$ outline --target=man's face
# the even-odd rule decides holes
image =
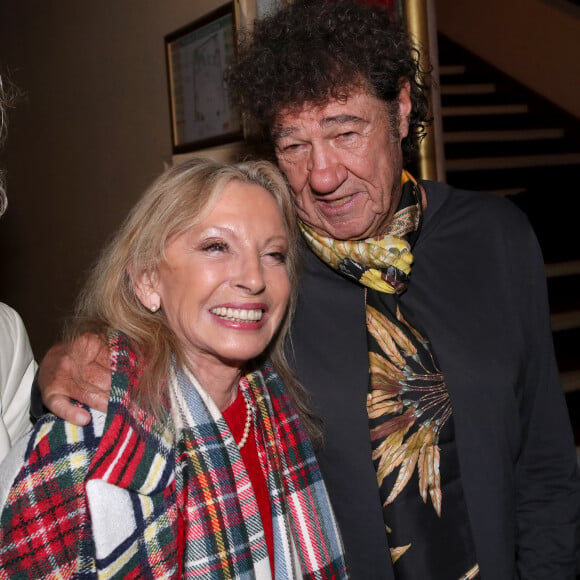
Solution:
[[[402,163],[401,140],[408,134],[408,119],[411,109],[408,87],[405,83],[400,92],[398,106],[392,109],[394,117],[391,124],[387,104],[363,89],[351,91],[347,100],[330,100],[323,106],[306,105],[298,111],[283,110],[278,116],[273,133],[279,166],[286,176],[295,195],[297,215],[307,224],[323,235],[342,240],[362,239],[384,233],[400,200]]]

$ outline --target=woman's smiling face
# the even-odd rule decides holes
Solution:
[[[220,367],[239,368],[247,361],[261,354],[270,342],[284,317],[290,292],[290,284],[285,261],[288,248],[288,239],[282,214],[273,196],[258,185],[231,181],[220,194],[216,204],[204,218],[184,233],[172,239],[166,247],[166,258],[150,282],[151,290],[146,296],[136,288],[142,302],[147,306],[155,302],[160,304],[170,327],[178,338],[189,366],[195,374],[202,374],[220,372]]]

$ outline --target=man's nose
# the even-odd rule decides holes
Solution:
[[[324,195],[332,193],[336,190],[346,181],[348,174],[346,167],[343,165],[337,152],[333,151],[329,145],[321,144],[316,144],[312,146],[310,157],[308,163],[308,181],[311,189],[316,193]]]

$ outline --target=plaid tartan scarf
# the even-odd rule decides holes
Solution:
[[[111,389],[107,415],[91,409],[92,420],[87,426],[78,427],[49,414],[42,417],[34,426],[27,440],[23,456],[1,508],[0,523],[0,579],[38,579],[74,578],[79,579],[167,579],[176,577],[178,568],[177,533],[177,513],[174,476],[174,431],[171,419],[162,425],[131,403],[131,393],[138,387],[140,375],[138,359],[124,334],[112,333],[109,339],[111,354]],[[13,459],[18,460],[19,443],[12,451],[3,467]]]
[[[189,371],[175,368],[171,382],[171,393],[178,436],[176,484],[179,508],[183,510],[186,524],[186,550],[183,573],[184,577],[249,579],[271,577],[267,548],[257,503],[237,445],[217,407]],[[271,367],[266,366],[260,371],[251,373],[241,379],[239,387],[252,414],[259,457],[266,479],[272,504],[275,578],[346,578],[341,542],[329,501],[311,445],[283,386]]]
[[[175,480],[182,477],[176,451],[199,441],[180,442],[171,416],[162,424],[132,404],[131,392],[138,387],[140,373],[138,359],[122,333],[112,333],[110,339],[112,374],[112,385],[107,415],[90,409],[92,420],[86,427],[77,427],[51,415],[46,415],[35,424],[28,437],[15,446],[3,464],[0,479],[0,579],[49,579],[64,578],[87,579],[160,579],[177,577],[180,559],[185,570],[193,569],[189,554],[216,560],[214,548],[221,554],[220,534],[230,534],[237,553],[244,553],[238,547],[245,522],[236,522],[231,531],[218,528],[233,521],[231,513],[223,520],[215,519],[213,529],[194,532],[195,522],[191,522],[187,533],[191,536],[182,555],[178,548],[178,497]],[[276,498],[284,507],[274,505],[274,514],[304,507],[303,521],[293,522],[291,530],[306,578],[345,578],[340,540],[316,463],[296,417],[289,407],[286,394],[271,371],[266,371],[262,387],[272,388],[271,402],[274,413],[284,412],[283,424],[274,423],[280,445],[296,463],[288,462],[284,472],[284,497]],[[205,481],[220,479],[220,489],[227,487],[228,472],[221,469],[219,455],[211,455],[212,464],[196,465],[195,481],[210,513],[217,500],[203,486]],[[205,449],[226,445],[220,435],[212,440],[215,424],[211,422],[202,428],[200,445]],[[205,574],[206,578],[255,578],[250,566],[247,574],[232,575],[227,567]],[[217,498],[218,507],[242,502],[237,495],[239,488],[231,487],[234,496]],[[253,495],[249,486],[240,491],[247,497]],[[281,578],[294,578],[294,568]],[[249,534],[252,549],[257,539]],[[244,470],[240,461],[235,469]]]

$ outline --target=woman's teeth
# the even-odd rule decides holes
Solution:
[[[247,309],[233,308],[219,307],[211,309],[212,313],[220,317],[230,321],[248,321],[253,322],[261,320],[263,313],[262,309]]]

